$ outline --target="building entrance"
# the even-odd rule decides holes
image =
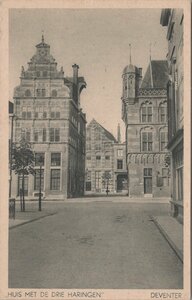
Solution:
[[[117,176],[117,192],[127,191],[127,174],[120,174],[118,175]]]
[[[144,194],[150,194],[151,196],[152,192],[152,168],[144,168]]]

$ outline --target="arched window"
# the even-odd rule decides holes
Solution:
[[[57,97],[57,91],[56,90],[52,90],[52,97]]]
[[[160,151],[165,151],[168,143],[168,134],[167,127],[165,127],[161,129],[160,132],[159,140],[160,142]]]
[[[28,88],[25,92],[25,96],[28,97],[30,97],[31,96],[31,92]]]
[[[168,122],[167,121],[167,102],[162,102],[164,103],[160,103],[159,108],[159,122],[164,123]]]
[[[153,132],[152,128],[148,127],[147,127],[141,130],[141,151],[147,151],[145,152],[153,151]]]
[[[148,123],[152,122],[152,103],[148,101],[144,102],[141,106],[140,115],[141,113],[141,122],[144,123]]]

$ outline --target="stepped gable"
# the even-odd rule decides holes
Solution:
[[[152,60],[149,65],[142,81],[141,88],[141,89],[156,88],[162,88],[162,89],[166,88],[168,80],[168,66],[167,61],[163,60]]]

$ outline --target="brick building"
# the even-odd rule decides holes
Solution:
[[[113,135],[95,120],[94,119],[87,125],[86,138],[86,170],[85,193],[88,194],[105,194],[108,185],[109,194],[122,193],[127,193],[127,176],[125,158],[125,143],[119,143]]]
[[[18,144],[22,136],[31,143],[32,148],[35,153],[35,167],[36,171],[35,176],[30,175],[25,177],[25,189],[26,199],[36,198],[38,195],[40,181],[39,174],[39,160],[41,156],[43,161],[42,174],[42,189],[45,199],[62,199],[83,195],[84,190],[85,158],[85,134],[86,118],[80,107],[80,95],[82,90],[86,85],[84,78],[78,76],[78,65],[73,64],[73,77],[65,77],[63,69],[58,70],[56,61],[50,53],[50,46],[44,42],[44,38],[42,35],[42,41],[36,47],[36,52],[28,64],[27,70],[21,69],[20,81],[20,85],[15,88],[14,93],[14,112],[15,116],[14,129],[14,141]],[[18,197],[21,184],[21,179],[14,174],[12,186],[12,196]]]
[[[167,95],[166,86],[168,78],[168,70],[166,61],[156,61],[151,59],[143,80],[142,79],[142,69],[130,64],[124,68],[122,77],[123,81],[122,110],[122,118],[125,123],[126,129],[126,151],[127,159],[128,181],[128,193],[130,197],[168,197],[170,194],[170,172],[167,162],[169,154],[166,148],[167,144]]]
[[[172,154],[172,198],[171,203],[173,216],[177,217],[183,223],[183,148],[184,126],[183,101],[183,95],[184,91],[183,84],[184,71],[183,62],[183,24],[184,14],[182,9],[163,9],[161,15],[160,22],[162,26],[167,26],[168,56],[167,54],[168,65],[169,79],[167,88],[168,94],[168,148]]]

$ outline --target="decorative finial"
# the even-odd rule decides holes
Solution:
[[[131,63],[131,44],[129,44],[130,57],[130,65]]]
[[[44,31],[42,31],[42,42],[44,45]]]

